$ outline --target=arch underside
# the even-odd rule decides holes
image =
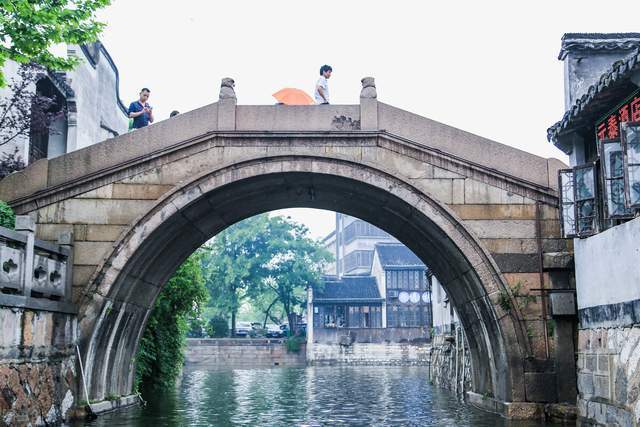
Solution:
[[[498,270],[490,255],[447,207],[398,178],[377,170],[346,161],[301,157],[283,157],[250,161],[205,174],[160,200],[154,208],[137,222],[121,240],[89,286],[80,310],[80,338],[91,397],[98,399],[110,394],[123,395],[131,392],[134,378],[134,355],[148,315],[159,292],[178,266],[198,247],[231,224],[260,213],[286,208],[305,207],[337,211],[363,219],[390,233],[406,245],[431,268],[446,290],[466,332],[472,363],[472,382],[474,391],[505,401],[524,401],[523,359],[529,352],[518,322],[509,315],[497,318],[495,306],[496,296],[505,286]]]

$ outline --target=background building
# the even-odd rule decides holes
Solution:
[[[118,69],[104,46],[99,41],[88,45],[67,47],[67,55],[79,58],[80,62],[73,70],[66,72],[58,72],[48,71],[40,76],[33,89],[40,94],[56,99],[56,108],[67,112],[54,121],[47,132],[36,135],[31,133],[30,137],[17,138],[9,143],[0,146],[0,154],[17,152],[18,156],[27,164],[43,158],[50,158],[85,147],[126,132],[128,128],[128,118],[127,109],[120,98]],[[8,82],[17,75],[19,65],[9,60],[4,68],[5,76]],[[0,97],[10,97],[9,87],[0,89]]]

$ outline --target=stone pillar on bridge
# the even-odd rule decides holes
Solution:
[[[360,114],[361,130],[378,130],[378,111],[377,92],[375,84],[375,79],[372,77],[365,77],[361,79],[362,87],[360,97]]]
[[[223,78],[221,82],[218,105],[218,130],[235,130],[236,126],[236,110],[237,100],[234,88],[236,82],[231,78]]]

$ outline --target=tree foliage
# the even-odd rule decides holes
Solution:
[[[201,268],[202,251],[199,250],[188,258],[179,268],[163,289],[159,296],[149,317],[145,331],[141,339],[136,357],[136,387],[141,385],[162,388],[168,388],[173,386],[183,364],[183,351],[190,318],[197,318],[207,299],[207,292]]]
[[[210,292],[210,301],[219,313],[231,313],[231,332],[235,332],[236,318],[240,306],[247,296],[246,290],[254,286],[258,286],[264,276],[263,267],[268,261],[266,250],[265,233],[268,221],[268,215],[258,215],[232,225],[214,238],[213,242],[205,246],[207,254],[203,261],[203,267],[205,274],[206,285]]]
[[[95,41],[102,30],[105,24],[98,22],[95,15],[96,11],[110,4],[110,0],[0,0],[0,88],[6,85],[2,68],[7,60],[12,60],[22,64],[36,63],[46,68],[58,71],[71,69],[77,63],[78,59],[74,57],[62,57],[50,52],[53,46],[64,43],[77,45]]]
[[[17,147],[14,152],[10,153],[5,153],[0,156],[0,180],[4,178],[10,174],[17,171],[24,169],[26,165],[21,157],[18,153]],[[2,132],[0,129],[0,133]]]
[[[15,214],[11,207],[5,202],[0,200],[0,226],[12,229],[16,228],[15,227]]]
[[[306,300],[306,287],[320,283],[320,277],[324,264],[330,260],[331,254],[317,242],[308,237],[308,229],[304,226],[281,216],[270,217],[265,213],[237,223],[220,233],[207,248],[207,253],[204,264],[207,285],[211,295],[210,303],[221,309],[226,309],[231,313],[232,323],[232,331],[235,330],[235,318],[242,302],[247,300],[264,309],[265,324],[274,306],[279,305],[287,317],[291,329],[295,326],[294,317],[295,310],[303,307]]]

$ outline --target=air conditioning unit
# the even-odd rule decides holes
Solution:
[[[392,298],[398,298],[399,294],[399,291],[395,290],[391,290],[387,291],[387,297]]]

